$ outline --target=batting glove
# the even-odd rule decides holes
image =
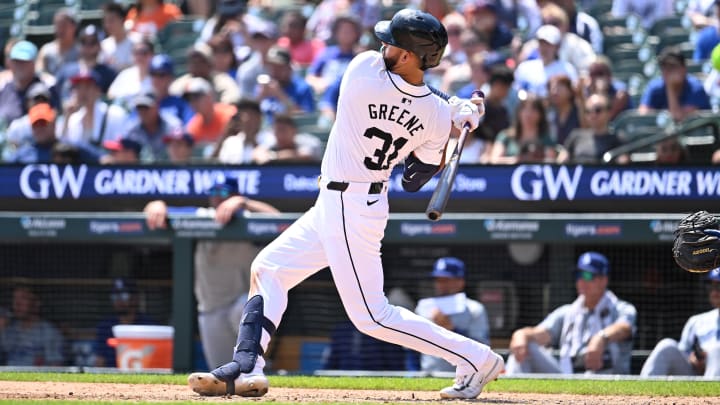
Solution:
[[[469,100],[452,97],[448,101],[452,107],[452,113],[451,115],[454,126],[459,129],[462,129],[468,126],[470,130],[474,130],[479,124],[481,116],[481,113],[477,105],[473,103]]]

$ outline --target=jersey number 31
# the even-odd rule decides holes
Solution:
[[[376,159],[369,157],[365,157],[364,164],[369,170],[385,170],[391,167],[393,161],[398,155],[398,151],[407,143],[408,139],[401,137],[397,139],[393,140],[392,134],[381,130],[376,127],[371,127],[366,130],[364,134],[365,137],[370,138],[376,137],[381,139],[383,143],[382,147],[375,150],[373,155]],[[390,151],[391,147],[393,147],[392,153]]]

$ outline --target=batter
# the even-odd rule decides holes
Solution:
[[[257,255],[251,267],[251,288],[239,330],[237,345],[231,362],[208,373],[193,373],[188,380],[192,389],[203,395],[226,395],[261,396],[267,392],[268,384],[263,372],[265,362],[262,355],[287,306],[287,291],[328,265],[348,317],[360,331],[374,337],[443,359],[456,366],[456,383],[440,392],[442,398],[476,398],[486,384],[496,378],[503,368],[503,360],[485,345],[447,330],[403,308],[390,305],[383,292],[383,273],[380,251],[388,216],[387,181],[395,164],[404,160],[403,188],[407,191],[417,191],[443,167],[445,150],[452,124],[459,128],[467,124],[473,129],[478,125],[481,114],[477,106],[468,100],[452,99],[448,101],[423,84],[424,70],[438,65],[447,42],[447,33],[439,21],[428,13],[407,9],[398,12],[391,21],[380,21],[374,29],[383,46],[381,52],[367,51],[355,57],[348,66],[341,84],[336,121],[331,131],[322,163],[319,195],[314,206]]]

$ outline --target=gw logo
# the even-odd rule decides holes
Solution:
[[[79,198],[88,169],[85,165],[80,166],[77,174],[70,165],[65,166],[62,172],[59,166],[45,164],[27,165],[22,171],[19,181],[22,194],[27,198],[32,199],[45,199],[50,198],[51,189],[55,198],[64,198],[67,189],[74,199]]]
[[[553,170],[553,166],[547,165],[521,165],[513,170],[511,177],[511,187],[513,195],[519,200],[530,201],[542,200],[544,196],[552,200],[557,200],[562,190],[568,200],[573,200],[582,174],[582,166],[577,166],[570,172],[567,167],[563,166],[559,167],[556,174]]]

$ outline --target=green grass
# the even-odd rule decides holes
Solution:
[[[558,380],[523,379],[501,379],[488,385],[485,391],[492,392],[539,393],[554,394],[607,395],[626,395],[720,397],[720,381],[654,381]],[[448,379],[430,378],[327,377],[296,376],[269,376],[271,386],[293,388],[324,389],[406,390],[415,391],[433,391],[441,389],[449,383]],[[143,384],[167,384],[186,385],[186,375],[118,374],[29,373],[17,373],[5,372],[0,374],[0,380],[18,381],[89,382]]]

